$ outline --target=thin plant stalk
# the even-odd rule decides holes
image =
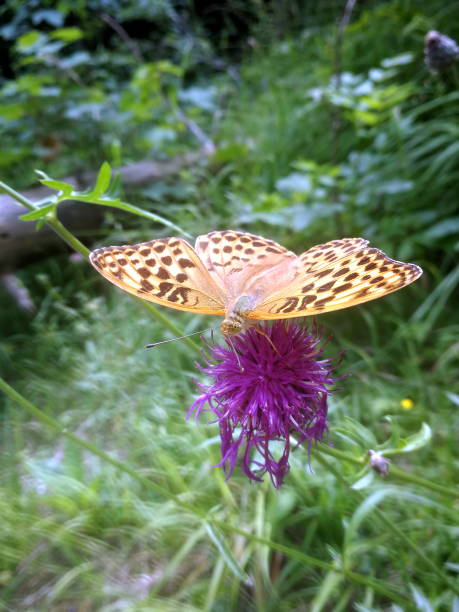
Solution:
[[[437,565],[430,560],[428,556],[424,554],[420,547],[410,540],[402,530],[381,511],[377,506],[372,509],[373,516],[383,523],[388,530],[390,531],[409,548],[410,548],[416,557],[422,562],[444,583],[456,594],[459,595],[459,588],[451,581],[447,577]],[[331,472],[335,477],[339,481],[349,490],[350,486],[348,482],[334,466],[327,460],[318,454],[317,458],[327,470]],[[353,490],[353,494],[362,502],[364,499],[360,492]]]
[[[72,441],[76,444],[140,482],[146,487],[167,499],[172,500],[179,506],[193,513],[202,520],[208,522],[225,531],[229,531],[234,534],[242,535],[252,542],[267,546],[273,550],[277,550],[304,564],[330,571],[342,572],[347,578],[356,583],[371,587],[381,594],[391,598],[395,603],[406,604],[407,600],[382,582],[350,571],[345,568],[338,567],[333,563],[321,560],[289,547],[244,531],[227,522],[221,521],[211,516],[206,512],[192,505],[158,485],[151,480],[146,478],[124,463],[113,458],[90,442],[82,439],[61,426],[58,421],[44,412],[25,398],[0,377],[0,390],[30,413],[41,422]]]
[[[47,215],[46,222],[56,233],[65,242],[74,250],[79,253],[87,260],[90,252],[88,248],[81,243],[60,221],[54,212]],[[184,332],[176,326],[152,304],[144,300],[138,299],[149,311],[152,316],[163,326],[170,330],[176,336],[183,336]],[[37,210],[36,204],[3,182],[0,181],[0,188],[26,208],[32,212]],[[200,353],[200,348],[195,342],[188,338],[182,339],[190,349]]]

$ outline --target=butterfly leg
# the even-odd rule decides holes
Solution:
[[[252,321],[248,322],[247,327],[251,327],[254,326],[255,331],[266,338],[276,353],[280,356],[281,356],[279,352],[269,336],[261,329],[260,328],[257,322],[250,322]]]

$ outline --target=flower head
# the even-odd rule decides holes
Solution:
[[[308,329],[292,322],[275,321],[273,325],[261,324],[227,341],[226,345],[208,345],[209,354],[205,359],[205,365],[197,367],[212,379],[211,384],[197,383],[200,395],[190,408],[189,413],[213,412],[220,427],[222,460],[218,465],[223,467],[228,478],[233,474],[239,455],[243,471],[250,479],[260,481],[263,474],[268,472],[275,487],[280,487],[289,469],[290,435],[294,433],[298,445],[307,440],[309,447],[313,441],[321,441],[327,429],[327,397],[335,380],[332,376],[332,359],[323,359],[322,341],[316,329]],[[280,442],[281,451],[275,455],[274,441]]]
[[[450,67],[452,63],[459,58],[459,48],[455,40],[439,32],[433,30],[428,32],[425,38],[425,44],[424,51],[425,63],[430,72],[440,72]]]

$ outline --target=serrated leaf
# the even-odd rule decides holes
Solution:
[[[95,186],[91,193],[93,195],[100,195],[105,193],[108,189],[110,184],[111,174],[111,168],[108,162],[104,162],[101,167],[98,173]]]
[[[56,204],[52,203],[38,209],[20,216],[19,218],[24,221],[30,221],[44,218],[50,212],[55,209]]]
[[[50,188],[51,189],[68,194],[73,191],[73,186],[64,182],[52,179],[40,179],[41,184]]]

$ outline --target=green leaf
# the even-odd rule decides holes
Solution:
[[[36,210],[25,214],[20,216],[19,218],[24,221],[28,221],[40,219],[44,218],[47,214],[55,209],[56,205],[54,202],[47,205],[43,206]]]
[[[442,239],[444,237],[459,233],[459,217],[449,217],[449,218],[441,220],[430,227],[421,235],[423,240],[427,241],[428,243],[432,240]]]
[[[421,589],[413,584],[410,584],[410,587],[415,604],[416,608],[419,612],[434,612],[434,609],[431,603],[421,590]]]
[[[37,221],[36,228],[37,231],[41,229],[45,225],[47,221],[45,217],[43,217]]]
[[[225,146],[219,147],[214,154],[210,158],[211,163],[221,164],[228,163],[234,161],[238,161],[246,157],[249,152],[249,148],[245,144],[237,142],[233,142]]]
[[[42,185],[49,187],[49,188],[62,193],[63,195],[67,196],[73,192],[73,186],[64,182],[59,181],[51,179],[44,179],[40,181]]]
[[[95,186],[91,193],[93,195],[99,196],[107,192],[110,184],[111,174],[111,168],[109,164],[105,161],[102,165],[100,169],[97,177]]]
[[[188,238],[193,238],[190,234],[175,224],[161,216],[141,208],[116,199],[110,199],[109,197],[101,198],[94,198],[94,196],[90,194],[82,194],[72,193],[72,199],[76,200],[119,209],[148,219],[170,228]]]
[[[388,497],[392,497],[401,502],[410,502],[419,506],[422,504],[429,505],[433,502],[426,497],[412,493],[411,491],[390,485],[383,485],[368,496],[363,501],[356,509],[348,523],[345,532],[345,550],[349,547],[350,543],[358,539],[358,531],[362,523],[367,519],[371,520],[374,513],[374,508],[380,504]]]
[[[20,36],[17,40],[16,45],[19,50],[27,50],[38,41],[39,41],[43,34],[36,30],[32,30]]]
[[[246,584],[250,584],[250,578],[236,559],[222,536],[218,534],[215,528],[208,523],[205,523],[206,530],[210,538],[220,553],[227,566],[239,580],[243,581]]]
[[[9,121],[13,121],[17,120],[21,118],[25,115],[25,109],[23,105],[14,103],[12,104],[4,104],[0,105],[0,116]]]
[[[55,28],[59,28],[62,24],[64,20],[64,13],[60,11],[56,10],[48,9],[33,10],[31,17],[34,24],[39,24],[44,22]]]
[[[341,422],[341,423],[338,427],[334,428],[334,432],[335,432],[351,439],[361,447],[367,449],[377,447],[377,441],[372,431],[350,417],[345,417]]]
[[[400,452],[406,453],[415,451],[427,445],[430,441],[432,437],[432,431],[429,425],[425,423],[423,423],[419,432],[410,436],[404,441],[402,442],[403,446],[399,449],[396,449]]]
[[[367,471],[364,475],[351,485],[352,490],[361,490],[369,486],[373,481],[375,476],[375,472],[373,471]]]
[[[82,38],[83,38],[83,33],[81,29],[76,27],[65,27],[54,30],[51,34],[51,38],[59,39],[67,43],[73,42]]]
[[[398,55],[391,58],[387,58],[382,61],[381,64],[384,68],[389,68],[397,66],[405,65],[412,62],[414,58],[413,54],[408,52],[403,54]]]

